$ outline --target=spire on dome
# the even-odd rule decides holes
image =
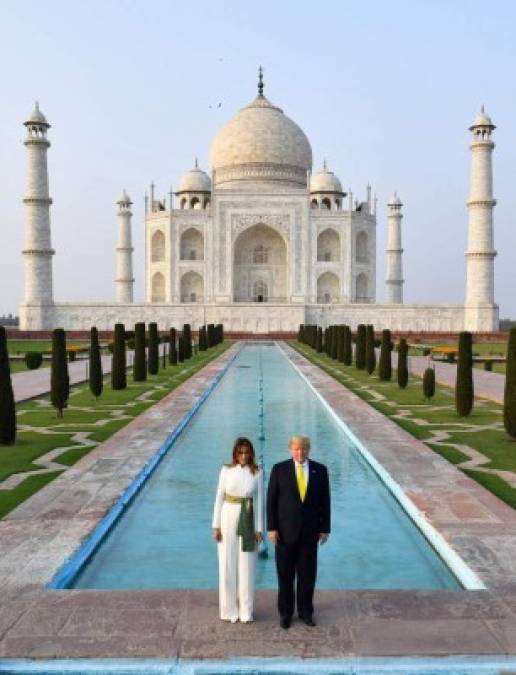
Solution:
[[[327,171],[327,163],[325,157],[323,160],[323,170],[326,171]]]
[[[258,92],[259,96],[263,96],[264,83],[263,82],[263,70],[261,64],[259,67]]]

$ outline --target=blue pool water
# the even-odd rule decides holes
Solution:
[[[267,468],[288,457],[287,445],[289,437],[296,432],[311,437],[313,458],[327,464],[330,473],[332,497],[332,534],[328,543],[319,550],[318,588],[365,588],[460,589],[458,581],[351,443],[347,436],[277,345],[248,345],[240,351],[217,386],[146,482],[137,496],[72,583],[75,588],[131,589],[140,588],[217,588],[216,546],[211,537],[212,508],[220,466],[229,460],[233,441],[238,434],[250,437]],[[268,558],[258,560],[257,588],[276,588],[273,550]]]

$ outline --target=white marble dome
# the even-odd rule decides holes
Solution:
[[[473,123],[470,128],[471,131],[476,127],[482,126],[487,127],[494,129],[495,127],[489,115],[485,111],[484,106],[482,106],[480,113],[476,117]]]
[[[342,185],[338,177],[331,171],[327,167],[325,162],[322,170],[312,175],[310,183],[310,189],[311,193],[336,193],[343,194]]]
[[[307,183],[307,172],[312,166],[312,151],[309,141],[300,127],[262,95],[258,95],[252,103],[245,107],[217,133],[212,143],[210,154],[211,167],[215,172],[215,185],[233,187],[243,182],[262,183],[281,183],[305,187]]]
[[[181,179],[177,193],[178,194],[184,192],[211,192],[211,179],[205,172],[198,167],[197,160],[194,167],[186,173],[185,173]]]
[[[34,109],[29,118],[25,123],[25,125],[32,124],[37,124],[45,126],[50,127],[44,114],[40,111],[39,107],[39,103],[36,101]]]

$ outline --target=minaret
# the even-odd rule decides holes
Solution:
[[[117,303],[133,303],[133,288],[134,284],[132,258],[133,249],[132,245],[131,222],[132,213],[130,209],[132,202],[124,189],[121,197],[117,203],[119,207],[118,216],[119,232],[118,234],[117,255],[116,297]]]
[[[496,201],[493,197],[492,162],[492,152],[495,146],[490,136],[495,127],[482,105],[481,112],[469,128],[473,136],[470,148],[472,152],[470,194],[467,204],[469,214],[468,237],[466,256],[466,280],[465,329],[472,331],[490,331],[498,329],[498,309],[494,301],[494,259],[497,253],[494,249],[493,234],[493,211]]]
[[[403,285],[404,281],[403,277],[402,256],[403,252],[401,230],[401,223],[403,216],[401,211],[403,205],[396,192],[388,203],[388,226],[386,255],[387,259],[386,290],[386,302],[389,304],[403,304]]]
[[[25,195],[23,200],[25,207],[25,234],[23,255],[24,261],[24,297],[20,314],[20,327],[36,329],[41,328],[52,328],[49,310],[53,303],[52,257],[54,253],[51,244],[50,215],[50,204],[47,163],[47,149],[51,146],[46,136],[50,126],[36,101],[34,111],[24,123],[27,133],[24,143],[27,149],[27,178]]]

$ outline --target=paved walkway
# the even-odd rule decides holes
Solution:
[[[16,373],[12,375],[12,379],[15,401],[19,402],[46,394],[50,391],[50,367],[43,367],[36,370],[29,370]],[[87,358],[68,363],[69,376],[71,385],[83,382],[87,380],[89,376],[89,361]],[[110,354],[102,356],[102,362],[103,374],[111,373],[112,356]],[[128,350],[127,355],[127,362],[128,366],[132,364],[133,352]]]
[[[505,375],[473,368],[474,382],[474,388],[475,396],[492,400],[499,403],[503,404],[505,379]],[[425,369],[430,366],[435,366],[436,382],[455,388],[456,371],[457,365],[443,362],[429,360],[428,357],[420,356],[409,356],[409,371],[414,374],[422,377]],[[393,366],[397,365],[397,353],[393,351]]]
[[[319,624],[313,630],[296,622],[287,633],[278,628],[273,591],[257,592],[256,623],[228,625],[217,619],[217,591],[181,590],[104,591],[88,590],[49,591],[44,586],[85,536],[91,531],[161,443],[239,348],[236,344],[177,389],[94,450],[73,467],[0,521],[0,658],[53,658],[134,657],[206,659],[246,656],[296,658],[338,658],[347,655],[444,655],[449,654],[516,655],[516,513],[502,502],[283,343],[282,348],[331,407],[344,420],[446,540],[487,585],[486,591],[421,591],[381,590],[319,591],[315,597]]]

